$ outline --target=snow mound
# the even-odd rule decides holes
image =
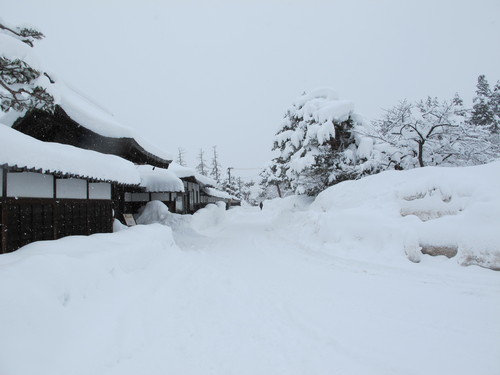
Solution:
[[[214,204],[209,204],[204,208],[199,210],[193,214],[191,224],[193,229],[199,232],[204,232],[204,231],[218,227],[220,227],[222,223],[226,221],[227,217],[226,205],[222,202],[217,202]]]
[[[277,213],[281,213],[293,211],[302,211],[308,208],[314,199],[314,198],[308,196],[302,195],[294,195],[283,198],[276,198],[271,200],[267,200],[263,202],[263,210],[270,211]]]
[[[164,282],[166,276],[175,272],[175,265],[188,256],[176,246],[169,228],[157,224],[146,226],[136,226],[111,234],[96,234],[89,236],[73,236],[54,241],[37,242],[26,246],[16,252],[0,255],[0,279],[10,281],[0,283],[0,295],[3,301],[13,301],[0,308],[2,338],[0,344],[2,374],[31,374],[42,368],[53,374],[84,373],[100,373],[122,360],[129,358],[154,337],[154,331],[146,330],[138,314],[143,308],[151,303],[144,291],[155,289]],[[81,372],[74,369],[74,364],[83,358],[90,368]],[[25,360],[28,352],[30,360]]]
[[[359,180],[340,183],[319,194],[308,210],[296,213],[293,219],[287,220],[287,225],[292,225],[294,235],[316,241],[350,255],[366,250],[374,256],[388,260],[404,255],[413,262],[420,262],[424,254],[446,256],[454,259],[461,265],[476,265],[500,271],[500,161],[486,165],[460,168],[428,167],[405,171],[388,171]],[[296,197],[276,203],[267,202],[267,207],[282,211],[287,207],[292,210]]]
[[[141,209],[139,215],[136,220],[137,224],[149,224],[156,223],[165,224],[168,217],[170,213],[167,206],[163,202],[159,201],[150,201]]]

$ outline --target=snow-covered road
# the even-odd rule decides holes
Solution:
[[[0,258],[0,345],[0,374],[121,374],[238,374],[500,374],[500,280],[498,272],[472,267],[464,268],[442,259],[426,258],[420,265],[406,261],[387,265],[338,257],[317,246],[308,246],[283,226],[276,225],[276,214],[252,208],[240,208],[201,219],[177,220],[173,226],[173,238],[180,249],[164,238],[169,236],[168,229],[159,225],[141,226],[114,234],[61,240],[58,247],[38,244],[16,255]],[[82,247],[88,248],[72,255],[67,255],[67,246]],[[134,242],[146,237],[150,240],[138,248]],[[45,251],[44,258],[32,254]],[[97,244],[107,249],[100,254]]]

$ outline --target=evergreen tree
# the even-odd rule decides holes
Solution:
[[[339,100],[333,90],[323,89],[302,96],[287,111],[281,128],[277,133],[274,140],[273,149],[278,155],[261,175],[264,183],[289,186],[294,193],[315,195],[331,185],[345,180],[358,178],[365,174],[372,172],[373,165],[366,162],[371,151],[372,140],[367,137],[363,137],[360,131],[364,126],[353,112],[353,105],[350,101]],[[363,148],[359,148],[363,142]]]
[[[236,178],[229,178],[229,174],[224,180],[221,185],[222,185],[222,189],[229,194],[234,197],[241,199],[241,192],[239,188],[238,182]]]
[[[200,151],[198,155],[198,160],[199,162],[197,166],[196,167],[197,172],[201,174],[202,175],[207,176],[208,174],[208,167],[205,162],[203,149],[200,149]]]
[[[0,53],[0,107],[2,111],[7,112],[11,110],[21,112],[33,109],[40,109],[46,111],[53,112],[55,108],[55,102],[53,96],[43,87],[42,80],[47,80],[48,76],[30,66],[27,62],[14,56],[10,56],[5,53]],[[22,42],[32,47],[35,40],[43,39],[44,35],[40,32],[36,30],[28,28],[18,28],[9,27],[4,24],[0,24],[0,33],[5,34]]]
[[[494,115],[492,107],[491,99],[492,93],[489,84],[486,79],[485,75],[479,75],[476,90],[476,95],[473,99],[473,107],[472,112],[471,121],[474,125],[487,126],[492,126],[494,122]]]

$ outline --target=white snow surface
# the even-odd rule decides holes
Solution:
[[[141,180],[141,186],[146,188],[148,192],[184,192],[184,186],[182,180],[175,175],[172,171],[166,169],[155,167],[148,165],[141,165],[136,167],[138,172],[139,172]]]
[[[492,375],[500,373],[500,273],[476,266],[462,267],[452,258],[421,256],[420,263],[409,262],[394,230],[406,230],[453,217],[479,231],[487,220],[498,222],[499,212],[487,208],[499,200],[493,194],[498,182],[498,163],[479,167],[451,170],[434,168],[384,174],[327,190],[311,205],[311,197],[294,197],[264,202],[264,209],[245,207],[228,210],[213,204],[191,216],[169,213],[161,202],[149,202],[143,221],[157,223],[126,228],[117,225],[120,232],[34,243],[10,254],[0,255],[0,369],[2,375],[62,374],[84,375],[245,374],[357,374],[384,375],[473,374]],[[415,208],[426,207],[436,196],[453,205],[457,213],[424,222],[414,215],[402,216],[400,202],[415,202]],[[477,217],[483,211],[483,221],[467,221],[468,214]],[[461,236],[462,225],[457,223],[456,234]]]
[[[37,169],[41,169],[45,172],[60,172],[103,181],[114,181],[126,184],[140,184],[140,178],[134,164],[117,156],[104,154],[57,143],[43,142],[19,132],[5,125],[0,123],[0,164]]]

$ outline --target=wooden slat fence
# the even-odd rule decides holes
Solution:
[[[103,233],[112,232],[112,200],[85,200],[51,199],[0,198],[0,228],[1,240],[0,253],[11,252],[27,244],[35,241],[56,239],[71,235],[87,235],[95,233]]]

